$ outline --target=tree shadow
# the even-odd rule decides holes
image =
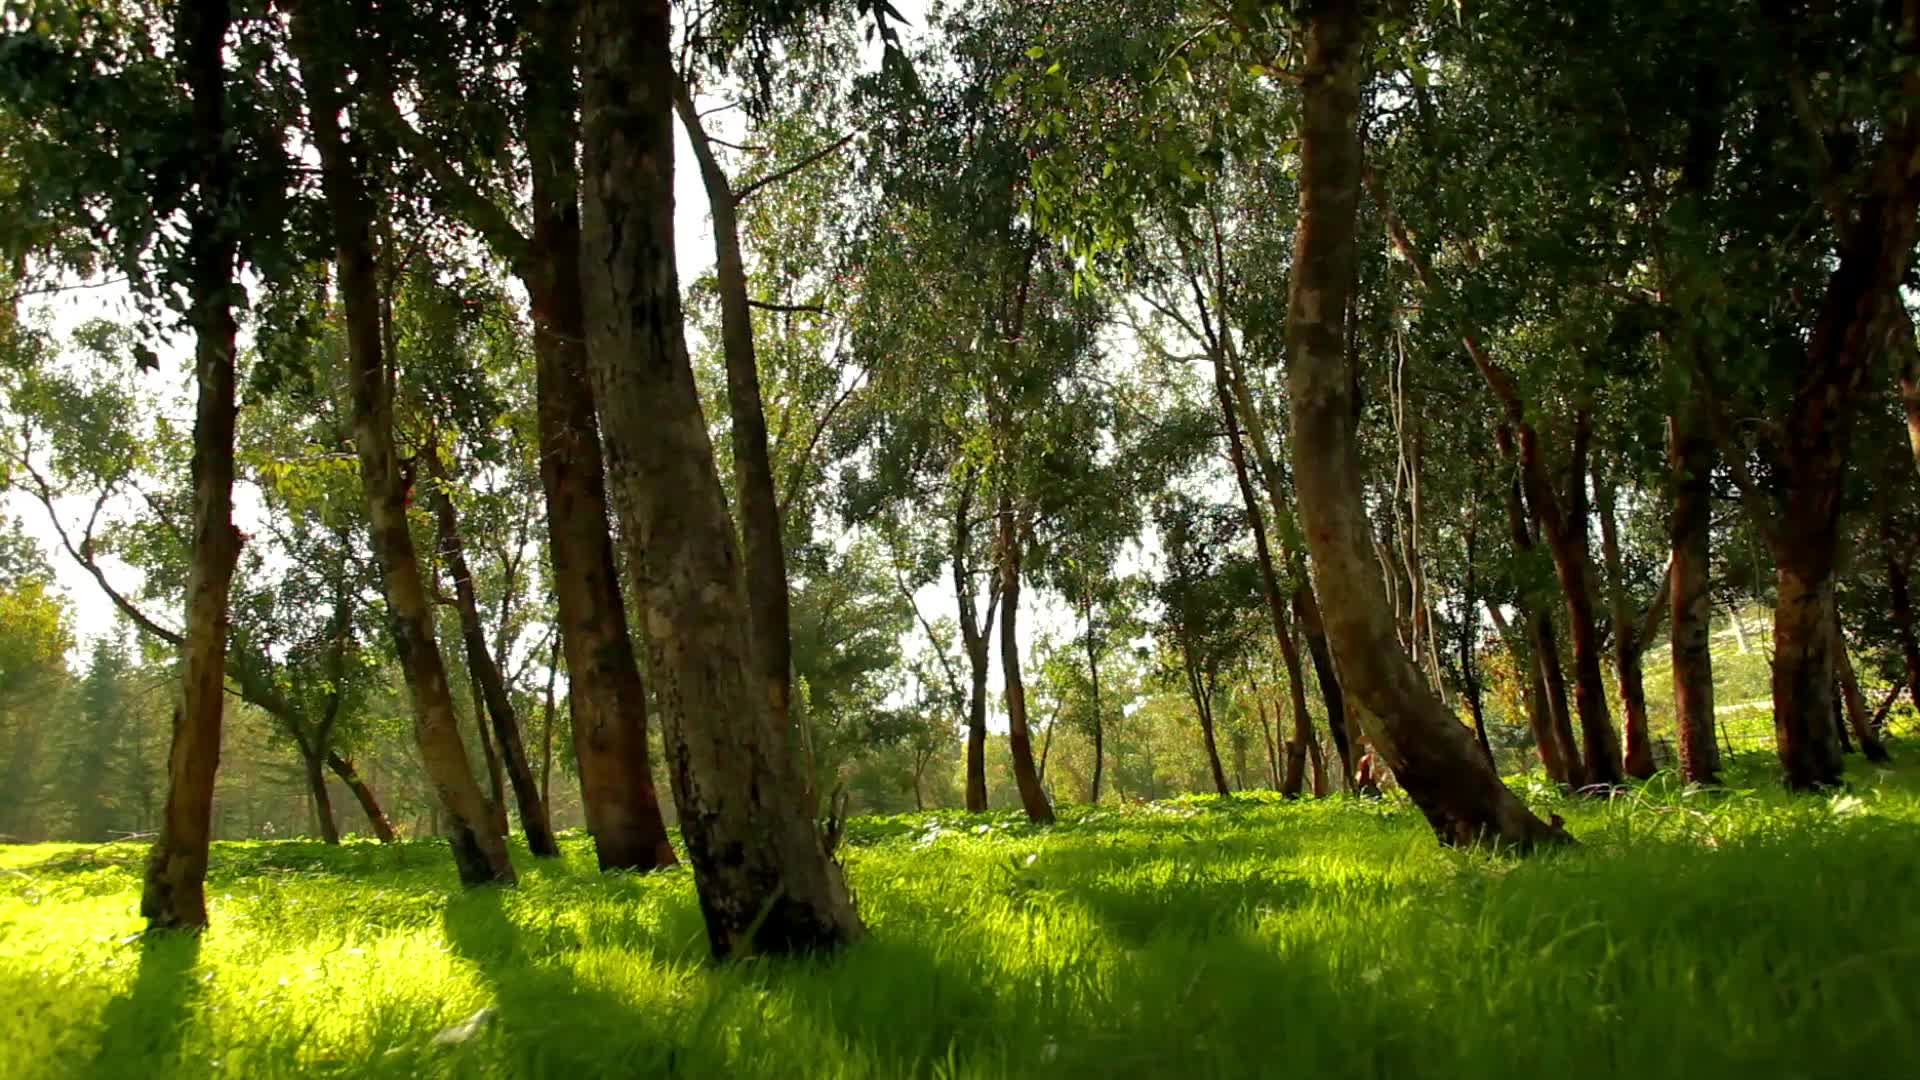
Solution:
[[[101,1012],[102,1038],[96,1053],[80,1075],[105,1080],[141,1075],[170,1075],[178,1068],[180,1051],[203,982],[196,975],[201,943],[197,933],[151,932],[141,938],[138,969],[132,987],[124,994],[113,998]]]

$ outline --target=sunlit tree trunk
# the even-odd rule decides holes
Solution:
[[[236,325],[232,312],[238,242],[230,221],[236,216],[234,172],[227,147],[227,113],[223,51],[231,17],[227,0],[184,0],[177,13],[177,57],[191,96],[189,142],[197,188],[188,213],[189,317],[195,336],[196,404],[192,463],[192,536],[181,663],[181,683],[168,762],[168,790],[161,826],[149,857],[140,910],[152,929],[197,929],[207,923],[204,889],[212,830],[213,787],[220,754],[230,587],[242,540],[231,519],[234,463]]]
[[[394,843],[397,839],[393,826],[378,801],[370,785],[360,777],[351,761],[336,752],[328,752],[326,765],[335,774],[354,796],[376,837],[383,843]]]
[[[1538,819],[1499,780],[1473,742],[1472,734],[1447,711],[1400,647],[1373,559],[1361,487],[1353,377],[1345,350],[1344,320],[1356,273],[1355,224],[1360,187],[1359,96],[1371,49],[1369,7],[1355,0],[1329,0],[1310,9],[1304,54],[1300,127],[1299,219],[1289,281],[1288,370],[1298,503],[1325,627],[1346,691],[1360,701],[1367,735],[1444,843],[1465,845],[1489,840],[1521,847],[1563,839],[1565,834]]]
[[[1000,573],[1000,633],[1001,659],[1009,732],[1008,744],[1017,787],[1026,813],[1035,822],[1049,824],[1054,821],[1054,812],[1045,795],[1034,760],[1028,722],[1027,705],[1016,630],[1021,590],[1022,539],[1019,518],[1010,496],[1002,492],[998,509],[997,547]]]
[[[806,793],[786,730],[775,722],[754,660],[750,612],[730,519],[686,345],[674,253],[671,16],[667,0],[587,0],[581,6],[583,253],[589,355],[611,481],[645,631],[681,824],[712,949],[717,957],[836,948],[865,934],[845,882],[806,806]]]

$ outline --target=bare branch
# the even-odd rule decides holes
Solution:
[[[857,133],[849,132],[842,137],[812,154],[790,165],[742,187],[734,195],[735,205],[741,204],[761,189],[788,178],[837,152],[851,142]]]

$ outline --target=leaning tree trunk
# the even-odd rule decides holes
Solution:
[[[1845,638],[1836,619],[1831,620],[1833,660],[1836,676],[1844,701],[1846,718],[1861,752],[1872,762],[1879,764],[1891,764],[1891,756],[1875,731],[1854,669],[1847,651]]]
[[[642,611],[680,819],[712,950],[717,957],[807,951],[837,947],[865,933],[844,880],[806,806],[805,784],[757,676],[748,603],[732,527],[686,345],[674,253],[671,16],[668,0],[585,0],[581,7],[583,114],[583,262],[589,355],[615,501]]]
[[[450,819],[452,849],[460,879],[466,886],[515,880],[504,836],[493,824],[486,799],[472,775],[432,621],[432,612],[407,518],[407,481],[402,475],[393,441],[391,372],[384,354],[372,234],[372,208],[365,182],[340,126],[343,107],[336,66],[328,58],[316,3],[305,0],[292,10],[292,48],[298,60],[337,253],[341,299],[345,307],[356,447],[369,518],[372,546],[382,568],[394,646],[413,701],[416,739],[431,782]]]
[[[1557,644],[1550,614],[1541,608],[1522,581],[1516,589],[1515,604],[1527,636],[1529,662],[1536,692],[1530,699],[1529,722],[1543,768],[1551,781],[1573,790],[1585,784],[1578,747],[1573,741]],[[1505,485],[1504,508],[1515,556],[1523,565],[1532,558],[1535,546],[1521,494],[1521,481],[1515,476]],[[1503,455],[1512,458],[1509,429],[1501,427],[1497,434]],[[1498,611],[1489,603],[1489,610],[1499,619]]]
[[[313,752],[303,745],[301,752],[305,780],[309,790],[315,821],[323,843],[337,846],[341,840],[326,780],[326,764],[325,755]]]
[[[1326,711],[1328,728],[1340,763],[1342,789],[1352,794],[1354,788],[1354,757],[1349,738],[1350,720],[1326,635],[1316,595],[1310,582],[1303,581],[1295,590],[1292,597],[1292,609],[1301,627]]]
[[[1524,679],[1524,699],[1529,730],[1534,740],[1543,771],[1551,782],[1566,786],[1566,768],[1561,744],[1555,736],[1542,666],[1535,658],[1533,646],[1514,631],[1497,605],[1488,599],[1486,609],[1512,658],[1516,678]],[[1523,602],[1516,603],[1518,614],[1531,632],[1532,617]]]
[[[1249,473],[1225,365],[1217,359],[1214,364],[1217,397],[1225,425],[1229,457],[1242,499],[1248,527],[1254,539],[1257,563],[1273,629],[1287,671],[1293,730],[1286,746],[1286,766],[1281,791],[1285,798],[1298,799],[1304,785],[1308,745],[1314,737],[1305,697],[1303,671],[1284,597],[1278,582],[1259,502]]]
[[[473,581],[465,555],[458,514],[452,498],[450,478],[430,447],[427,452],[428,467],[434,478],[434,507],[440,535],[440,547],[455,586],[455,600],[470,677],[475,681],[476,725],[485,725],[490,717],[500,762],[511,785],[531,854],[537,857],[557,857],[560,852],[526,752],[519,721],[497,660],[488,646]],[[496,791],[495,799],[504,800],[504,792]]]
[[[782,530],[759,379],[747,275],[740,241],[737,209],[740,199],[714,155],[686,83],[676,80],[676,106],[690,141],[709,200],[716,250],[715,272],[721,311],[721,342],[726,378],[737,507],[747,593],[751,609],[754,657],[776,727],[791,726],[791,659],[790,600]],[[805,779],[809,813],[817,813],[818,797],[810,752],[805,757]]]
[[[1211,689],[1197,665],[1190,641],[1186,637],[1187,630],[1181,628],[1181,647],[1190,696],[1202,731],[1204,748],[1217,794],[1228,795],[1231,791],[1219,753],[1211,705]]]
[[[1009,496],[1003,493],[999,500],[997,548],[1000,566],[1000,613],[1001,657],[1009,731],[1009,749],[1017,787],[1026,813],[1036,823],[1051,824],[1056,817],[1041,785],[1034,761],[1027,715],[1027,706],[1016,631],[1021,585],[1021,539],[1017,516]]]
[[[522,56],[532,197],[531,261],[525,276],[532,316],[541,479],[547,508],[548,548],[569,687],[568,694],[583,812],[601,870],[648,870],[677,863],[653,779],[648,742],[647,700],[621,591],[609,526],[604,465],[586,353],[586,324],[582,296],[581,229],[575,156],[579,133],[575,84],[577,11],[573,0],[551,0],[533,7],[530,38]]]
[[[179,9],[177,53],[191,96],[189,144],[199,185],[189,212],[189,311],[195,334],[196,407],[192,464],[193,530],[186,603],[181,695],[175,710],[164,815],[148,861],[140,911],[153,929],[196,929],[208,923],[204,890],[212,828],[213,788],[220,754],[230,587],[242,540],[231,519],[234,463],[236,325],[232,314],[238,236],[229,224],[236,213],[234,175],[226,143],[224,44],[232,18],[227,0],[187,0]]]
[[[1287,344],[1297,497],[1327,635],[1347,692],[1359,701],[1368,738],[1445,843],[1464,845],[1490,841],[1522,848],[1566,839],[1564,832],[1538,819],[1499,779],[1478,750],[1469,731],[1444,707],[1400,646],[1373,558],[1362,490],[1353,375],[1346,356],[1344,323],[1356,271],[1355,224],[1360,182],[1359,98],[1372,36],[1367,6],[1356,0],[1329,0],[1311,9],[1304,60],[1300,133],[1299,220],[1289,285]]]
[[[328,752],[326,764],[355,797],[377,838],[384,844],[395,843],[397,838],[393,827],[371,788],[357,773],[351,762],[333,750]]]
[[[496,750],[487,716],[484,692],[477,678],[469,666],[468,677],[476,732],[488,781],[488,807],[494,827],[504,836],[509,835],[510,829],[506,798],[506,783],[499,754]]]

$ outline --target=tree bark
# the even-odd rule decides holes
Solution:
[[[1345,346],[1344,319],[1356,275],[1355,224],[1360,183],[1359,98],[1372,29],[1365,5],[1355,0],[1330,0],[1311,9],[1306,40],[1300,129],[1299,220],[1290,277],[1287,343],[1297,497],[1328,638],[1347,692],[1360,700],[1367,737],[1426,816],[1442,843],[1464,845],[1488,841],[1520,848],[1564,840],[1564,832],[1539,820],[1494,774],[1466,729],[1445,709],[1398,643],[1372,554],[1361,490],[1353,375]]]
[[[1327,638],[1314,589],[1310,582],[1303,580],[1294,591],[1292,599],[1293,612],[1301,626],[1327,715],[1327,723],[1340,764],[1342,789],[1352,794],[1354,783],[1354,762],[1349,737],[1351,723]]]
[[[1832,632],[1831,643],[1836,679],[1842,692],[1847,722],[1851,726],[1854,740],[1868,760],[1877,764],[1891,764],[1891,757],[1875,730],[1848,652],[1844,635],[1836,618],[1831,621]]]
[[[471,885],[515,880],[504,837],[495,827],[468,762],[432,622],[432,613],[407,520],[406,489],[393,442],[391,373],[384,352],[372,236],[372,210],[366,186],[340,125],[343,103],[338,82],[337,55],[328,55],[317,4],[304,0],[292,10],[292,48],[298,60],[337,251],[341,297],[346,313],[355,437],[374,550],[383,570],[394,647],[410,690],[415,714],[415,735],[431,781],[450,818],[452,848],[461,883]]]
[[[970,676],[967,703],[967,727],[965,797],[967,811],[980,814],[988,809],[985,769],[986,701],[988,674],[988,649],[995,608],[999,598],[998,575],[993,575],[986,617],[981,619],[974,592],[974,574],[970,565],[973,541],[971,515],[976,475],[969,471],[957,495],[952,535],[951,562],[963,645],[968,657]]]
[[[1225,364],[1217,357],[1214,364],[1217,398],[1225,424],[1228,452],[1242,500],[1249,530],[1253,536],[1257,561],[1271,622],[1287,673],[1293,724],[1291,737],[1286,743],[1286,766],[1281,791],[1285,798],[1298,799],[1303,788],[1308,745],[1314,737],[1305,697],[1303,671],[1287,608],[1277,577],[1259,503],[1249,472]]]
[[[1180,642],[1189,691],[1203,735],[1203,743],[1217,794],[1228,795],[1231,791],[1219,754],[1211,707],[1212,687],[1209,680],[1199,668],[1190,642],[1183,626]]]
[[[1479,510],[1478,473],[1476,469],[1474,502],[1465,530],[1465,576],[1459,647],[1462,686],[1473,721],[1475,737],[1490,765],[1498,769],[1486,728],[1482,687],[1479,672],[1478,648],[1480,637],[1480,612],[1481,600],[1477,587],[1476,564]]]
[[[1085,602],[1085,616],[1087,625],[1086,650],[1089,667],[1091,691],[1091,730],[1094,758],[1090,791],[1090,804],[1097,806],[1100,800],[1104,767],[1104,725],[1103,721],[1099,655],[1096,636],[1094,604],[1090,587]]]
[[[545,688],[543,709],[541,773],[539,783],[540,801],[548,816],[548,821],[552,821],[552,807],[550,794],[553,742],[553,728],[556,709],[556,697],[555,690],[563,643],[562,636],[556,632],[552,645],[552,653],[549,659],[549,673]]]
[[[503,836],[511,835],[506,796],[506,782],[499,753],[496,749],[487,715],[484,692],[477,677],[469,664],[468,679],[476,732],[488,781],[488,809],[494,825]]]
[[[1627,776],[1642,780],[1650,778],[1655,772],[1641,664],[1644,643],[1639,636],[1639,621],[1629,613],[1615,512],[1614,490],[1601,469],[1596,466],[1593,475],[1607,584],[1615,669],[1621,695],[1625,734],[1624,766]]]
[[[152,929],[199,929],[207,924],[204,888],[212,830],[212,799],[220,752],[230,587],[242,540],[231,519],[234,462],[236,325],[232,314],[238,239],[228,222],[235,213],[234,169],[226,146],[227,116],[223,48],[232,17],[226,0],[189,0],[179,6],[176,49],[191,98],[190,147],[199,184],[189,211],[189,318],[195,332],[196,405],[192,463],[193,532],[187,588],[181,691],[175,710],[168,766],[168,790],[160,829],[148,859],[140,909]]]
[[[455,598],[469,672],[476,686],[476,725],[485,725],[490,717],[500,762],[511,785],[531,854],[537,857],[558,857],[560,851],[526,752],[516,710],[482,624],[473,580],[465,555],[458,514],[452,498],[450,477],[431,446],[426,452],[428,468],[433,477],[434,510],[438,524],[441,551],[454,584]],[[504,792],[496,791],[495,799],[503,799]]]
[[[394,829],[371,788],[357,773],[351,761],[330,750],[326,760],[327,767],[337,776],[355,797],[377,838],[384,844],[395,843],[397,838]]]
[[[1711,643],[1710,545],[1711,541],[1711,477],[1715,453],[1699,403],[1692,403],[1686,413],[1669,418],[1667,451],[1672,497],[1670,518],[1672,566],[1669,588],[1672,626],[1671,651],[1675,701],[1675,719],[1681,777],[1687,783],[1707,785],[1718,783],[1721,762],[1715,738],[1715,714]]]
[[[305,779],[310,793],[315,821],[323,843],[337,846],[341,840],[326,781],[326,764],[325,755],[314,753],[303,746],[302,753]]]
[[[1529,593],[1525,580],[1516,584],[1515,607],[1520,615],[1528,641],[1528,659],[1534,678],[1536,707],[1529,710],[1529,718],[1539,757],[1549,779],[1573,791],[1585,785],[1584,772],[1578,746],[1574,742],[1552,618]],[[1515,475],[1506,484],[1504,504],[1512,546],[1523,573],[1536,548],[1521,495],[1522,481]],[[1503,456],[1513,459],[1510,429],[1503,425],[1496,433]]]
[[[1016,629],[1021,587],[1022,546],[1018,516],[1009,495],[1003,492],[1000,497],[997,518],[998,549],[1000,568],[1000,645],[1009,733],[1009,747],[1016,783],[1024,809],[1031,820],[1041,824],[1052,824],[1055,816],[1040,783],[1033,756]]]
[[[721,308],[721,342],[726,374],[735,486],[747,592],[751,612],[754,655],[776,727],[790,727],[791,671],[790,600],[778,498],[775,488],[757,362],[748,285],[736,211],[740,200],[714,155],[686,83],[675,80],[675,103],[690,141],[709,200],[716,247],[716,276]],[[804,764],[808,813],[817,815],[818,799],[810,751]]]
[[[772,715],[752,650],[752,622],[732,528],[686,346],[674,254],[671,18],[668,0],[586,0],[581,6],[583,113],[583,267],[589,355],[613,491],[643,619],[682,828],[713,953],[718,957],[831,949],[865,934],[844,881],[811,815],[788,735]]]
[[[1858,392],[1875,359],[1887,350],[1887,337],[1916,238],[1916,207],[1920,205],[1920,172],[1913,165],[1920,148],[1920,113],[1910,106],[1920,89],[1920,0],[1904,0],[1895,10],[1894,39],[1902,55],[1898,92],[1890,94],[1880,157],[1862,187],[1852,221],[1841,221],[1838,251],[1808,342],[1800,381],[1782,425],[1780,527],[1769,530],[1776,566],[1772,686],[1778,751],[1790,789],[1807,790],[1840,784],[1843,770],[1829,704],[1832,691],[1831,598],[1841,504]]]
[[[531,299],[541,473],[558,618],[569,679],[568,696],[583,810],[601,870],[649,870],[677,863],[661,810],[650,761],[646,696],[623,598],[610,534],[604,462],[587,359],[577,172],[574,163],[579,131],[575,88],[577,4],[572,0],[553,0],[533,7],[531,36],[522,58],[533,205],[531,259],[523,278]]]

